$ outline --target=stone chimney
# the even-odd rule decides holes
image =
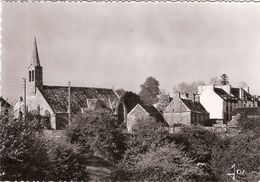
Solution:
[[[239,98],[242,100],[244,100],[244,90],[241,88],[239,88]]]
[[[195,93],[193,93],[193,97],[192,101],[195,102],[200,102],[200,98],[199,94]]]

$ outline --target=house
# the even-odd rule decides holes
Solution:
[[[192,95],[193,99],[190,99],[188,94],[183,94],[179,93],[174,95],[173,99],[169,105],[166,108],[163,113],[163,115],[170,127],[173,127],[177,125],[190,125],[194,124],[194,125],[198,124],[203,125],[209,120],[209,114],[207,111],[200,102],[199,99],[198,95],[194,94]]]
[[[0,112],[6,114],[7,115],[11,113],[12,113],[13,107],[9,102],[7,102],[1,95],[0,100]]]
[[[248,93],[249,89],[238,88],[230,87],[232,86],[228,84],[226,85],[208,85],[198,86],[198,92],[200,96],[200,99],[201,103],[206,109],[210,114],[210,118],[211,120],[220,121],[224,123],[231,120],[232,118],[232,114],[231,114],[234,109],[234,108],[245,107],[252,107],[256,105],[257,103],[254,98],[253,96],[252,96]]]
[[[124,114],[125,106],[121,99],[118,95],[113,89],[103,88],[82,87],[60,86],[51,86],[43,84],[43,69],[40,63],[36,39],[35,39],[34,43],[34,47],[33,58],[28,70],[26,97],[26,108],[27,112],[35,111],[42,116],[42,117],[50,129],[62,129],[65,125],[69,123],[69,114],[73,116],[79,112],[92,111],[98,108],[105,108],[111,111],[115,115],[124,120],[125,116]],[[25,109],[23,109],[24,105],[24,101],[22,97],[16,104],[16,113],[24,113]]]
[[[249,93],[249,87],[241,88],[239,88],[231,87],[231,94],[237,98],[238,98],[238,106],[236,107],[256,107],[258,106],[257,99],[258,98],[256,98]]]
[[[132,131],[132,127],[138,122],[136,121],[149,117],[153,117],[157,122],[161,122],[162,123],[166,126],[167,126],[167,124],[164,119],[162,115],[154,106],[151,106],[138,104],[127,114],[127,128],[128,132],[130,132]]]

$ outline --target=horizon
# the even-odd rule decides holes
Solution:
[[[32,60],[33,40],[36,35],[40,60],[43,71],[43,85],[67,86],[67,82],[71,80],[72,86],[87,87],[93,87],[122,89],[139,93],[141,85],[148,76],[153,76],[159,81],[161,89],[171,93],[174,86],[181,82],[203,81],[207,84],[212,77],[219,76],[224,73],[229,76],[230,84],[235,87],[242,81],[246,82],[250,88],[250,93],[260,95],[260,85],[256,84],[260,82],[259,72],[260,46],[260,6],[254,6],[250,4],[217,4],[177,3],[167,6],[163,4],[141,4],[130,3],[126,5],[122,3],[114,4],[95,3],[91,4],[74,4],[70,6],[66,3],[19,3],[13,4],[3,3],[2,14],[2,41],[1,92],[3,97],[12,100],[22,95],[22,77],[27,76],[27,68]]]

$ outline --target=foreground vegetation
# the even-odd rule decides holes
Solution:
[[[238,181],[257,181],[259,168],[260,136],[259,132],[260,126],[259,120],[244,121],[241,127],[241,131],[238,135],[230,137],[213,133],[200,127],[183,127],[178,133],[170,134],[161,124],[156,122],[151,118],[144,118],[137,123],[133,129],[133,134],[126,133],[124,123],[118,123],[115,117],[111,116],[109,112],[97,111],[78,115],[71,125],[66,128],[63,132],[64,137],[47,137],[44,135],[43,128],[40,121],[37,117],[29,115],[25,120],[21,118],[17,119],[5,116],[0,116],[0,142],[1,146],[0,153],[1,167],[0,165],[1,180],[87,180],[91,179],[91,161],[94,157],[103,162],[110,172],[108,176],[104,176],[103,180],[122,181],[135,180],[144,181],[144,180],[155,181],[230,181],[231,177],[226,175],[234,163],[238,169],[244,170],[244,174],[237,175]]]

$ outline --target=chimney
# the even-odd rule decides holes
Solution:
[[[188,99],[189,98],[189,94],[187,93],[185,93],[186,98]]]
[[[239,97],[242,101],[244,98],[244,93],[242,88],[239,88]]]
[[[195,93],[193,93],[193,97],[192,101],[195,102],[200,102],[200,99],[199,94]]]

